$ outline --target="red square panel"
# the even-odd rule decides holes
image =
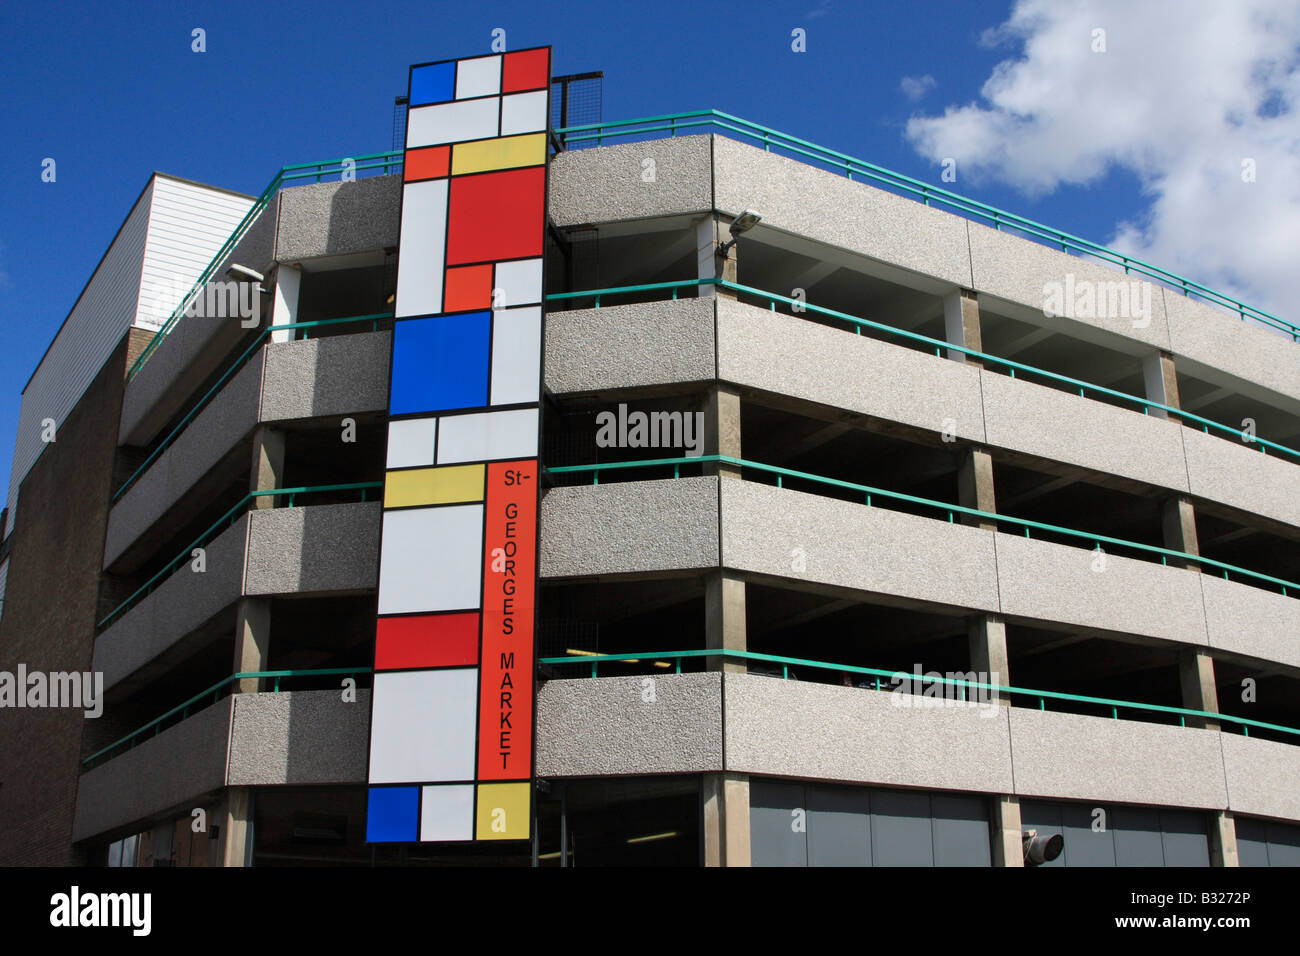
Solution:
[[[449,171],[449,147],[444,145],[410,150],[406,152],[404,162],[404,182],[446,177]]]
[[[502,89],[502,93],[508,93],[546,88],[549,81],[549,48],[537,49],[508,53],[504,56]]]
[[[544,234],[545,170],[543,166],[451,178],[448,216],[447,263],[451,265],[538,256],[542,255]]]
[[[479,613],[475,612],[379,618],[377,628],[375,670],[381,670],[461,666],[477,666],[478,660]]]
[[[491,306],[492,292],[492,264],[484,264],[451,268],[447,270],[444,288],[444,313],[486,309]]]

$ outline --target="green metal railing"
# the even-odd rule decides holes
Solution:
[[[297,495],[356,490],[361,490],[361,501],[365,502],[367,490],[382,488],[383,482],[370,482],[333,484],[262,490],[250,492],[218,519],[144,584],[98,622],[98,629],[103,630],[118,617],[152,592],[163,580],[171,575],[179,566],[192,559],[192,552],[206,543],[219,531],[233,524],[243,515],[254,500],[260,497],[287,497],[287,507],[294,507]]]
[[[701,286],[714,286],[767,300],[773,312],[778,302],[796,309],[848,323],[860,334],[862,329],[867,328],[925,345],[940,357],[945,350],[960,353],[988,364],[1003,367],[1013,379],[1018,372],[1031,374],[1068,387],[1084,398],[1089,393],[1107,396],[1141,408],[1146,415],[1153,409],[1159,409],[1181,421],[1197,423],[1206,435],[1212,430],[1241,440],[1241,430],[1157,401],[1123,392],[931,337],[753,287],[717,278],[704,278],[551,294],[546,297],[547,301],[570,301],[592,299],[596,308],[602,308],[602,300],[614,296],[652,292],[671,291],[673,300],[679,299],[680,290]],[[1299,450],[1253,435],[1251,441],[1264,454],[1269,448],[1300,461]]]
[[[112,759],[118,749],[124,746],[129,749],[150,731],[156,736],[162,732],[164,723],[174,718],[181,720],[188,718],[192,709],[201,710],[197,705],[209,706],[204,702],[211,698],[212,705],[219,701],[223,692],[240,679],[264,679],[273,681],[273,692],[279,692],[282,680],[308,677],[345,676],[359,677],[373,674],[372,668],[353,667],[306,670],[286,670],[243,672],[235,673],[177,705],[155,719],[82,760],[82,765],[88,769],[93,768],[101,758]]]
[[[246,363],[274,332],[302,330],[302,338],[308,338],[312,329],[343,324],[370,323],[373,331],[377,330],[380,321],[392,318],[392,313],[375,314],[286,324],[266,327],[192,407],[124,483],[114,493],[110,501],[115,503],[175,440],[194,418]]]
[[[598,484],[600,472],[644,468],[673,468],[673,478],[681,478],[681,466],[717,463],[775,475],[777,488],[784,487],[783,479],[790,478],[855,492],[863,496],[865,505],[870,507],[874,497],[920,505],[946,513],[949,523],[954,523],[957,514],[973,517],[997,524],[1009,524],[1023,530],[1027,539],[1033,530],[1092,542],[1098,551],[1105,544],[1161,556],[1161,564],[1167,564],[1167,558],[1222,570],[1225,581],[1233,573],[1280,587],[1282,595],[1300,597],[1300,584],[1201,556],[1165,548],[963,506],[724,455],[699,455],[701,456],[551,467],[545,469],[552,474],[591,473],[593,485]]]
[[[127,372],[128,382],[135,377],[165,336],[170,332],[241,240],[272,199],[288,181],[311,180],[318,183],[329,177],[380,170],[385,174],[402,170],[403,154],[400,150],[312,163],[296,164],[282,167],[274,176],[199,276],[196,281]]]
[[[875,690],[881,690],[880,679],[894,680],[901,675],[912,681],[916,674],[732,649],[698,649],[693,650],[550,657],[539,658],[538,663],[552,666],[579,665],[590,668],[590,677],[597,677],[599,663],[622,661],[676,661],[675,673],[681,673],[682,659],[711,657],[747,661],[757,661],[782,665],[782,679],[789,679],[789,667],[794,666],[864,675],[875,678]],[[1300,729],[1219,713],[1163,705],[972,681],[922,674],[923,681],[957,687],[963,690],[962,700],[967,700],[964,692],[972,689],[1037,700],[1038,710],[1045,710],[1048,699],[1110,707],[1112,719],[1118,719],[1120,709],[1177,715],[1183,727],[1188,717],[1237,724],[1248,737],[1250,727],[1298,735]]]
[[[807,141],[714,109],[668,114],[638,119],[569,126],[554,131],[563,145],[602,145],[605,140],[667,132],[671,137],[686,131],[722,131],[762,145],[767,152],[776,149],[825,166],[848,176],[872,182],[928,205],[939,205],[970,219],[989,223],[997,230],[1009,227],[1043,244],[1086,255],[1123,268],[1125,274],[1138,273],[1191,297],[1195,297],[1282,332],[1300,342],[1300,327],[1213,289],[1136,258],[1001,209]]]

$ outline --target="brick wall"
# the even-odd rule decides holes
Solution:
[[[137,355],[152,334],[133,329],[124,337],[25,478],[18,499],[3,617],[0,621],[0,670],[15,673],[20,662],[30,671],[88,671],[91,667],[99,580],[128,354]],[[71,842],[84,718],[81,709],[0,709],[0,865],[59,865],[85,862]]]

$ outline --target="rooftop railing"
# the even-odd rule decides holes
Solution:
[[[1300,737],[1300,729],[1221,713],[1140,702],[965,680],[927,673],[922,675],[925,682],[957,688],[961,696],[955,699],[957,703],[989,703],[996,699],[994,695],[1030,699],[1043,711],[1048,700],[1100,706],[1110,709],[1111,719],[1120,719],[1120,710],[1177,716],[1180,726],[1186,726],[1188,718],[1236,725],[1246,737],[1251,727]],[[578,666],[589,669],[589,677],[596,678],[600,663],[651,661],[675,662],[675,673],[682,673],[683,659],[715,658],[780,665],[782,679],[792,679],[791,668],[797,667],[871,677],[874,690],[882,690],[881,680],[895,684],[900,675],[915,681],[915,673],[903,672],[732,649],[697,649],[689,650],[546,657],[539,658],[538,663],[549,666]],[[979,692],[973,701],[968,695],[970,690],[988,692],[982,701]]]
[[[966,218],[991,224],[998,231],[1008,227],[1042,244],[1085,255],[1122,268],[1126,275],[1137,273],[1190,297],[1195,297],[1285,334],[1300,342],[1300,327],[1213,289],[1142,260],[1010,212],[721,111],[703,110],[628,120],[570,126],[555,130],[558,140],[566,146],[602,145],[607,141],[667,134],[671,137],[683,132],[720,132],[824,166],[853,179],[871,182],[898,194],[952,211]]]
[[[551,140],[562,148],[603,145],[606,140],[626,140],[635,137],[661,138],[663,132],[674,138],[679,132],[719,131],[834,170],[854,179],[869,182],[926,204],[940,206],[972,220],[991,223],[996,230],[1011,229],[1045,245],[1091,257],[1123,269],[1126,274],[1138,273],[1187,296],[1196,298],[1283,333],[1300,343],[1300,326],[1213,289],[1142,260],[1010,212],[721,111],[709,110],[659,115],[637,119],[570,126],[552,130]],[[391,151],[355,157],[286,166],[277,172],[186,295],[127,372],[128,381],[138,373],[166,333],[170,332],[270,201],[286,183],[307,180],[318,183],[345,174],[401,172],[404,152]]]
[[[776,487],[784,488],[785,479],[794,479],[818,486],[850,491],[861,496],[865,505],[870,508],[876,498],[918,505],[945,514],[949,523],[954,523],[957,515],[967,516],[998,525],[1009,525],[1023,532],[1026,539],[1035,531],[1090,542],[1097,551],[1104,544],[1159,557],[1162,565],[1168,565],[1168,559],[1215,569],[1228,581],[1232,573],[1279,588],[1283,595],[1300,598],[1300,584],[1198,555],[1080,530],[968,507],[725,455],[699,455],[701,456],[549,467],[545,470],[552,474],[590,474],[595,486],[602,472],[632,469],[672,470],[672,478],[681,478],[681,467],[715,463],[728,465],[774,476]]]

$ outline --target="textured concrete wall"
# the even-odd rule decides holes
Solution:
[[[1292,414],[1300,414],[1300,364],[1295,353],[1298,346],[1287,336],[1241,320],[1236,314],[1200,302],[1165,289],[1164,300],[1167,313],[1171,347],[1176,356],[1185,358],[1178,364],[1186,371],[1218,370],[1219,374],[1210,373],[1207,377],[1219,384],[1244,385],[1245,394],[1256,393],[1267,400],[1276,401],[1279,395],[1291,400],[1282,406]],[[1239,382],[1229,382],[1222,373],[1236,377]]]
[[[1220,738],[1223,765],[1225,769],[1230,809],[1236,813],[1300,821],[1300,746],[1244,736],[1237,733],[1224,733]]]
[[[119,443],[139,446],[148,444],[168,421],[193,399],[193,390],[227,358],[232,347],[247,332],[237,319],[182,318],[163,339],[137,374],[127,385],[119,428]],[[280,213],[278,196],[271,200],[230,255],[214,274],[215,280],[224,281],[226,266],[233,261],[266,275],[272,266],[275,231]]]
[[[1274,661],[1300,668],[1300,599],[1236,581],[1227,581],[1215,574],[1207,573],[1199,576],[1205,610],[1209,647],[1265,660]]]
[[[566,151],[552,158],[549,174],[549,208],[551,220],[558,227],[706,212],[713,207],[709,135],[694,135],[666,139]],[[644,161],[654,160],[654,182],[643,181]]]
[[[998,591],[992,532],[939,520],[733,479],[722,480],[722,545],[724,566],[739,570],[969,608],[997,611]],[[806,569],[798,573],[792,569],[794,549],[802,549]]]
[[[343,702],[341,690],[301,691],[234,695],[227,785],[233,786],[261,786],[360,782],[366,779],[370,698],[370,690],[359,689],[354,702]]]
[[[3,613],[0,617],[0,670],[13,674],[21,663],[31,672],[80,672],[90,671],[98,602],[98,578],[107,513],[128,342],[139,340],[139,333],[126,333],[58,429],[57,441],[46,445],[19,485],[14,528],[10,536]],[[24,709],[0,708],[0,865],[66,865],[80,862],[71,842],[80,749],[85,725],[82,709],[59,707]]]
[[[996,534],[998,586],[1003,614],[1204,645],[1206,641],[1205,619],[1200,596],[1198,572],[1106,553],[1103,571],[1093,570],[1098,555],[1084,546],[1074,547],[1025,538],[1008,533]]]
[[[984,425],[981,409],[979,370],[973,366],[945,360],[907,348],[726,299],[718,299],[718,376],[723,380],[939,432],[948,418],[953,420],[958,437],[983,443]]]
[[[379,534],[381,521],[381,502],[372,502],[256,510],[249,514],[249,540],[244,593],[253,596],[366,590],[377,587]]]
[[[900,707],[900,701],[917,702],[900,694],[739,674],[727,674],[725,692],[727,770],[736,772],[936,789],[953,789],[1007,793],[1012,791],[1012,761],[1006,709],[998,706]]]
[[[763,225],[867,256],[872,259],[957,286],[971,287],[971,266],[967,246],[966,223],[962,219],[872,187],[723,136],[714,137],[714,184],[717,210],[733,216],[749,207],[763,213]]]
[[[1098,283],[1131,282],[1137,279],[1088,259],[1078,257],[971,221],[969,225],[969,248],[974,290],[1026,308],[1032,314],[1036,323],[1093,341],[1105,341],[1113,347],[1136,353],[1138,343],[1165,350],[1170,348],[1169,334],[1161,288],[1150,283],[1141,283],[1150,289],[1150,321],[1144,328],[1135,327],[1136,313],[1123,317],[1069,318],[1044,316],[1045,286],[1050,283],[1065,284],[1067,275],[1073,274],[1076,285],[1083,281]]]
[[[73,839],[82,840],[186,803],[224,786],[232,700],[226,698],[80,776]]]
[[[263,352],[258,351],[191,421],[174,441],[132,485],[114,506],[110,514],[104,554],[104,567],[109,567],[150,527],[163,516],[248,433],[257,421],[263,370]]]
[[[248,532],[248,517],[243,517],[205,546],[205,572],[197,573],[186,563],[116,621],[94,641],[94,668],[104,672],[105,688],[110,688],[172,647],[181,639],[239,598],[244,570],[245,544]]]
[[[1187,428],[1182,431],[1191,492],[1196,495],[1300,528],[1300,460],[1261,453],[1259,447]]]
[[[555,578],[610,574],[718,567],[718,478],[703,477],[585,486],[549,488],[542,501],[539,568],[541,576]]]
[[[188,494],[192,488],[260,422],[278,422],[386,410],[391,347],[391,332],[365,333],[266,345],[253,355],[117,503],[111,512],[105,554],[105,568],[118,559],[134,542]]]
[[[545,385],[554,393],[572,393],[708,380],[715,379],[714,297],[668,300],[548,314],[545,325]]]
[[[696,773],[722,770],[722,675],[718,673],[691,674],[547,681],[539,686],[537,702],[536,763],[538,776],[580,776],[658,773]]]
[[[363,253],[398,245],[401,186],[401,175],[366,177],[350,182],[334,182],[292,187],[282,191],[275,257],[279,263],[296,262],[321,257]]]
[[[266,350],[266,373],[262,393],[261,422],[277,422],[383,410],[387,409],[389,368],[392,344],[392,332],[368,332],[270,345]]]
[[[1218,732],[1128,720],[1118,720],[1009,707],[1016,794],[1027,796],[1121,802],[1167,806],[1224,809],[1228,797]]]
[[[1170,421],[1143,414],[1140,408],[1133,410],[1117,407],[1020,379],[985,371],[980,380],[988,444],[1105,473],[1114,474],[1170,489],[1186,491],[1188,483],[1182,441],[1183,427]]]

